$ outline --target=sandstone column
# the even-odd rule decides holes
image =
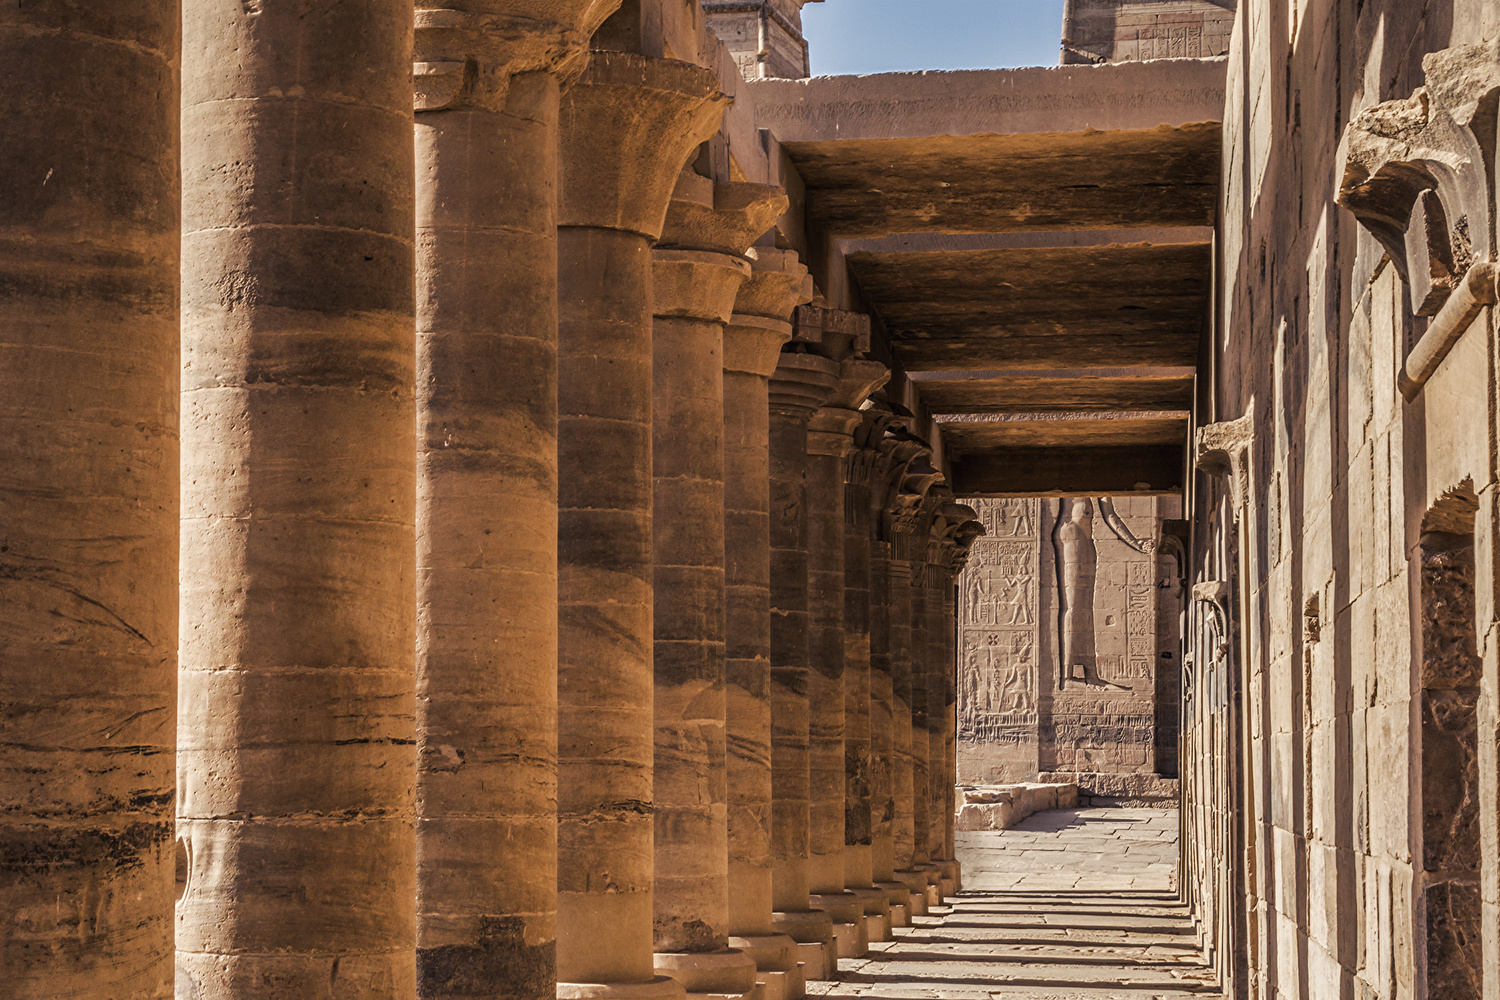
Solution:
[[[827,911],[836,923],[850,926],[840,944],[841,958],[867,953],[866,907],[876,901],[847,892],[844,860],[846,767],[845,742],[845,668],[847,655],[844,632],[845,578],[845,460],[852,447],[852,432],[863,421],[858,406],[890,376],[880,362],[850,357],[841,362],[839,382],[826,405],[809,422],[807,484],[810,667],[808,675],[810,738],[810,805],[809,838],[811,903]],[[834,338],[825,333],[825,343]]]
[[[0,992],[19,1000],[51,998],[159,1000],[173,995],[173,835],[178,563],[179,6],[176,0],[140,0],[126,8],[110,4],[7,4],[0,16],[0,87],[6,99],[0,126],[0,455],[0,695],[4,718],[0,754]]]
[[[772,855],[770,540],[769,494],[770,480],[768,377],[775,371],[782,344],[791,337],[790,310],[811,296],[811,280],[793,252],[755,246],[749,250],[753,273],[740,289],[724,341],[724,410],[726,581],[726,686],[729,910],[730,944],[755,958],[771,1000],[800,995],[795,942],[773,926]]]
[[[755,960],[729,945],[725,671],[724,328],[751,267],[742,253],[787,207],[782,189],[743,183],[720,184],[687,170],[680,176],[661,243],[653,253],[653,496],[655,720],[654,779],[654,934],[656,971],[676,978],[690,994],[743,995],[756,987]]]
[[[412,5],[408,0],[371,0],[339,6],[191,0],[183,14],[183,410],[179,829],[187,848],[187,884],[177,912],[178,994],[200,998],[411,997],[415,991],[414,689],[415,457],[413,264]]]
[[[715,74],[689,63],[600,50],[561,107],[559,270],[559,376],[558,991],[566,997],[613,995],[626,983],[632,996],[682,995],[681,984],[653,976],[652,832],[653,686],[652,639],[652,288],[650,244],[659,236],[678,173],[695,147],[715,131],[724,106]]]
[[[769,383],[770,487],[770,581],[772,765],[772,839],[774,927],[800,943],[821,943],[825,949],[823,969],[808,969],[809,974],[828,979],[836,970],[830,915],[810,907],[809,828],[809,719],[808,686],[809,659],[807,467],[808,421],[837,386],[839,363],[795,345],[782,353]]]
[[[905,627],[908,638],[901,639],[901,658],[907,655],[904,646],[909,640],[909,625],[894,622],[892,525],[894,520],[895,491],[907,465],[922,446],[898,435],[905,435],[886,403],[884,408],[866,411],[864,447],[874,452],[870,477],[869,532],[866,541],[870,554],[872,831],[872,879],[876,888],[885,892],[895,925],[910,925],[910,903],[908,886],[896,880],[897,860],[896,835],[898,809],[898,725],[906,729],[899,753],[910,754],[909,663],[905,666],[905,689],[898,704],[896,679],[897,633]],[[910,843],[910,820],[908,804],[905,856],[909,867]],[[910,796],[910,758],[906,762],[906,796]],[[903,576],[901,586],[910,587]]]
[[[946,536],[950,528],[943,509],[951,505],[939,500],[927,549],[926,590],[928,667],[927,682],[928,710],[927,717],[929,798],[927,805],[929,858],[939,877],[939,896],[953,892],[953,883],[944,869],[946,832],[947,774],[946,713],[949,669],[951,664],[949,632],[949,591],[951,584],[947,567],[949,543]]]
[[[891,651],[893,738],[893,850],[896,879],[908,889],[911,916],[926,913],[925,877],[916,871],[914,809],[914,718],[912,688],[913,667],[912,562],[911,556],[914,503],[920,503],[920,496],[904,493],[897,496],[890,522],[892,556],[889,567],[890,645]]]
[[[867,445],[867,435],[874,430],[863,413],[853,431],[854,438],[846,462],[844,521],[844,540],[845,760],[844,885],[849,890],[872,888],[874,863],[875,709],[875,681],[872,668],[872,621],[871,602],[872,570],[870,524],[871,479],[880,453]]]
[[[556,993],[557,313],[557,171],[559,87],[584,69],[587,38],[617,0],[570,0],[537,19],[523,0],[451,0],[449,9],[418,9],[416,27],[418,465],[417,532],[417,700],[419,743],[417,794],[417,997],[469,997],[544,998]]]

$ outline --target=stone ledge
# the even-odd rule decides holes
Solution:
[[[966,832],[1009,829],[1032,814],[1045,810],[1077,807],[1078,791],[1075,786],[1059,782],[1041,782],[1006,785],[960,786],[961,802],[955,818],[955,830]]]
[[[1176,808],[1179,800],[1179,780],[1151,773],[1043,772],[1038,775],[1037,782],[1075,786],[1079,807],[1099,807]]]

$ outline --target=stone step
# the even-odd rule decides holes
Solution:
[[[836,956],[827,956],[823,942],[818,942],[798,943],[797,949],[807,980],[831,980],[836,978]],[[834,966],[832,970],[828,967],[832,964]]]

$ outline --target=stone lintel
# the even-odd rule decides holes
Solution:
[[[758,121],[783,143],[828,140],[854,140],[1153,129],[1223,119],[1227,62],[1226,58],[1166,60],[1106,65],[835,76],[798,80],[754,80],[747,85],[756,103]]]
[[[1182,446],[1173,444],[1091,446],[1087,445],[1001,448],[974,455],[966,455],[953,461],[954,491],[958,496],[989,497],[1176,495],[1182,491],[1184,459]]]

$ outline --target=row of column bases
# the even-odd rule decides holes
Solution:
[[[866,400],[885,380],[859,316],[817,308],[795,253],[753,244],[786,208],[780,190],[682,172],[727,105],[714,74],[685,62],[583,48],[615,3],[579,0],[544,5],[557,24],[505,15],[506,2],[415,14],[408,0],[329,4],[185,3],[138,1],[127,18],[108,3],[0,17],[0,59],[12,100],[0,125],[0,160],[29,200],[0,202],[12,238],[0,240],[0,463],[7,520],[0,588],[4,632],[0,940],[10,996],[237,998],[675,997],[687,994],[787,998],[960,884],[952,849],[954,718],[952,582],[979,524],[949,497],[897,405]]]

